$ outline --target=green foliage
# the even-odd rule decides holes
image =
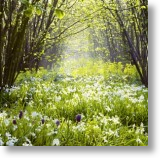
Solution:
[[[25,15],[30,18],[32,17],[34,10],[34,8],[31,4],[24,12]]]
[[[137,65],[144,74],[143,75],[147,74],[147,43],[147,23],[146,18],[147,5],[142,5],[140,0],[121,1],[111,0],[106,2],[94,0],[87,1],[83,0],[75,1],[74,4],[72,0],[62,1],[21,0],[18,4],[15,0],[3,2],[0,6],[0,47],[0,66],[0,105],[0,145],[9,146],[49,146],[53,145],[70,146],[143,146],[148,145],[148,89],[141,85],[138,73],[135,66],[131,65],[131,57],[136,57]],[[54,68],[49,71],[40,66],[44,61],[48,64],[54,64]],[[132,43],[129,45],[124,34],[125,27]],[[75,118],[77,114],[81,114],[82,118],[78,123]],[[132,46],[140,50],[135,54],[129,46]],[[14,80],[19,72],[21,73],[14,84]],[[24,114],[20,118],[20,110]],[[9,8],[12,1],[12,10]],[[60,125],[56,124],[58,118]],[[145,38],[141,41],[139,37]],[[3,23],[7,19],[8,23]]]
[[[36,8],[36,13],[39,17],[42,13],[42,10],[40,8]]]
[[[56,9],[55,12],[56,16],[60,19],[63,19],[65,15],[65,12],[64,11],[60,9]]]
[[[1,105],[0,122],[0,145],[37,146],[49,146],[53,145],[70,146],[144,146],[148,145],[148,106],[148,89],[143,86],[128,81],[124,81],[123,76],[129,75],[134,78],[134,73],[129,73],[129,69],[133,71],[133,66],[126,66],[126,70],[124,75],[125,66],[120,63],[104,63],[98,60],[98,64],[92,61],[88,61],[87,64],[85,59],[81,59],[78,63],[69,63],[73,65],[70,74],[66,74],[65,67],[56,70],[49,72],[41,67],[38,73],[28,71],[21,73],[17,80],[15,85],[11,88],[6,88],[3,94],[3,101]],[[81,114],[82,118],[80,122],[75,121],[76,114]],[[78,64],[85,72],[78,70],[74,77],[70,75],[75,73]],[[19,116],[20,111],[23,111],[23,115],[21,119]],[[56,124],[57,118],[60,122],[60,126]],[[87,72],[85,67],[87,67],[92,73]],[[100,70],[103,66],[104,72]]]
[[[7,28],[6,31],[1,30],[1,44],[3,47],[0,54],[5,57],[1,59],[0,58],[2,66],[4,62],[2,60],[13,57],[13,59],[8,59],[7,64],[5,61],[6,68],[0,68],[1,75],[0,86],[12,85],[19,71],[19,69],[23,70],[26,67],[34,68],[38,69],[41,64],[39,63],[45,63],[43,66],[47,67],[48,64],[51,68],[51,62],[54,61],[60,60],[66,48],[71,52],[85,53],[94,58],[103,59],[103,61],[122,62],[124,66],[127,63],[131,63],[131,55],[128,50],[131,50],[124,34],[123,29],[127,28],[129,36],[133,46],[139,49],[140,56],[137,60],[137,67],[140,67],[140,71],[145,73],[140,76],[146,77],[147,63],[147,58],[140,62],[143,58],[148,56],[142,53],[147,52],[147,40],[146,36],[147,28],[147,22],[143,16],[147,16],[147,4],[141,4],[140,0],[134,1],[133,0],[127,1],[120,1],[112,0],[114,1],[89,0],[91,1],[80,0],[73,2],[72,0],[56,1],[48,1],[36,0],[32,1],[26,0],[19,0],[19,2],[12,0],[13,4],[13,12],[10,8],[10,3],[6,0],[6,4],[2,6],[4,13],[1,20],[3,25],[2,28]],[[117,20],[116,10],[124,25],[124,27],[120,26]],[[6,26],[10,23],[14,29],[10,29]],[[11,20],[6,24],[2,22],[6,19]],[[5,48],[15,48],[13,52]],[[145,37],[145,40],[140,40],[139,37]],[[9,33],[13,38],[7,38]],[[12,13],[14,16],[9,17]],[[142,29],[144,25],[146,29]],[[3,37],[7,37],[4,41]],[[9,46],[10,42],[13,46]],[[20,52],[21,56],[16,52]],[[20,36],[22,39],[18,40]],[[20,68],[17,64],[22,66]],[[134,56],[138,57],[135,53]],[[141,36],[140,33],[144,33]],[[92,73],[91,71],[86,73]],[[13,53],[13,55],[9,54]],[[23,56],[23,60],[21,60]]]
[[[64,62],[66,61],[62,61],[62,65],[59,70],[59,73],[65,75],[67,74],[73,76],[74,78],[78,77],[89,76],[93,76],[98,75],[96,74],[103,75],[107,80],[110,78],[112,80],[119,82],[119,80],[123,81],[124,82],[133,82],[131,83],[137,82],[140,80],[137,73],[135,66],[130,64],[125,64],[125,65],[120,62],[116,63],[104,62],[101,60],[89,59],[81,58],[79,59],[74,59]]]
[[[29,0],[19,0],[22,4],[27,5],[29,4]]]

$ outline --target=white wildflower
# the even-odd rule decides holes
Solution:
[[[107,133],[107,134],[112,135],[114,135],[114,130],[113,132],[110,128],[108,132]]]
[[[60,143],[59,139],[54,139],[52,144],[54,147],[54,145],[58,146]]]
[[[31,116],[32,114],[32,117],[35,117],[39,114],[36,112],[32,112]]]
[[[9,106],[5,103],[4,106],[7,107]],[[7,114],[6,113],[6,115],[7,115]]]
[[[108,121],[104,116],[101,120],[101,124],[102,122],[105,126],[108,122]]]
[[[61,100],[61,96],[56,96],[55,98],[55,102],[59,102]]]
[[[29,133],[34,137],[36,137],[36,135],[33,131],[32,133]]]
[[[14,142],[12,140],[8,140],[6,143],[7,146],[14,146]]]
[[[139,102],[142,102],[144,100],[144,96],[142,94],[139,98]]]
[[[129,100],[133,103],[137,103],[139,100],[136,98],[129,98]]]
[[[139,128],[137,128],[135,133],[137,134],[141,132]]]
[[[6,137],[10,138],[11,136],[12,135],[8,132],[6,132],[5,136],[6,134]]]
[[[109,141],[105,138],[107,137],[103,137],[103,141],[106,143]]]
[[[8,126],[10,122],[9,121],[8,119],[5,119],[4,122],[6,126]]]
[[[111,110],[109,106],[107,106],[105,107],[106,111],[110,112]]]
[[[149,91],[147,89],[143,89],[144,94],[145,93]]]
[[[31,127],[32,127],[32,123],[29,123],[28,126]]]
[[[119,117],[117,116],[113,117],[112,116],[112,120],[114,124],[119,124],[120,122],[119,121]]]
[[[41,130],[41,127],[37,127],[35,130],[38,132],[42,131]]]
[[[143,128],[144,126],[143,122],[142,121],[140,127]]]
[[[138,137],[136,140],[137,143],[142,143],[141,139]]]
[[[21,145],[23,146],[32,146],[32,144],[26,142]]]
[[[140,128],[140,133],[143,134],[145,130],[144,127],[143,123],[141,123]]]
[[[133,126],[133,130],[135,128],[135,124],[133,124],[132,128]]]
[[[119,135],[117,131],[115,131],[114,134],[114,136],[119,137]]]
[[[73,131],[74,130],[77,130],[81,132],[85,131],[85,123],[84,122],[80,122],[77,126],[72,126]]]
[[[7,146],[14,146],[14,144],[19,140],[15,137],[9,137],[11,138],[7,138],[9,139],[6,143]]]
[[[18,127],[17,125],[14,125],[13,128],[14,132]]]
[[[5,112],[1,113],[0,114],[0,118],[3,118],[7,116],[7,113]]]

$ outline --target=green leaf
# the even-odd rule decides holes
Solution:
[[[30,18],[32,15],[34,11],[34,7],[32,6],[31,6],[27,9],[26,9],[24,13],[25,15],[26,16]]]
[[[141,9],[146,9],[146,6],[141,6]]]
[[[29,3],[29,1],[27,0],[20,0],[21,3],[25,5],[28,5]]]
[[[36,8],[36,13],[39,17],[42,13],[42,10],[38,8]]]
[[[55,12],[56,16],[60,19],[62,19],[65,15],[64,11],[60,10],[61,9],[56,9]]]

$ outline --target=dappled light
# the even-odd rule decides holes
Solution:
[[[144,0],[68,0],[1,0],[0,7],[0,146],[148,146],[148,3]]]

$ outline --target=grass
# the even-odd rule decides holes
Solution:
[[[131,65],[122,65],[122,63],[104,63],[101,61],[88,61],[84,59],[80,59],[79,62],[73,60],[69,62],[64,62],[58,69],[50,71],[41,68],[38,73],[27,71],[20,74],[14,86],[10,88],[6,87],[5,91],[1,92],[1,103],[0,107],[1,111],[0,116],[0,145],[9,146],[50,146],[54,145],[67,146],[148,146],[148,89],[141,85],[138,78],[135,67]],[[75,119],[78,113],[81,117],[81,121]]]

